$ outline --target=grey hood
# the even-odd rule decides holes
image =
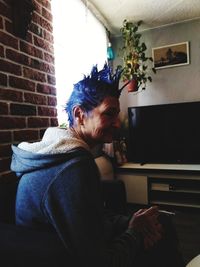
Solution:
[[[45,132],[43,137],[41,141],[33,143],[23,142],[18,145],[18,147],[26,151],[43,154],[56,154],[65,153],[69,151],[78,147],[81,147],[89,151],[90,151],[89,146],[71,129],[66,129],[55,127],[49,127]]]
[[[73,131],[58,128],[48,128],[45,133],[44,136],[40,142],[31,143],[25,142],[20,143],[18,146],[12,146],[13,153],[12,158],[11,166],[11,170],[15,172],[19,176],[25,173],[31,172],[35,170],[50,168],[50,167],[69,160],[75,156],[74,154],[77,153],[77,156],[90,153],[88,145],[76,136]]]

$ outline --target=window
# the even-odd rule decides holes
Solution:
[[[57,102],[58,118],[59,124],[67,122],[67,118],[64,110],[64,106],[71,93],[74,84],[83,78],[83,75],[89,74],[93,65],[98,64],[98,68],[102,68],[107,58],[107,40],[106,29],[81,0],[65,1],[67,0],[52,0],[53,25],[54,33],[55,64],[56,74]]]

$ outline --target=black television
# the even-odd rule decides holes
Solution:
[[[168,104],[145,106],[128,107],[129,132],[128,143],[128,157],[129,161],[143,164],[148,163],[184,164],[200,164],[200,102],[186,102],[182,103]]]

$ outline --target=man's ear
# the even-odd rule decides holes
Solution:
[[[84,115],[84,110],[79,106],[75,106],[73,110],[74,121],[76,125],[83,125]]]

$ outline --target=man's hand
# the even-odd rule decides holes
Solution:
[[[129,223],[129,228],[133,228],[137,231],[141,233],[144,239],[144,245],[145,249],[147,249],[151,247],[161,239],[163,231],[162,226],[159,222],[158,219],[158,215],[159,215],[157,206],[154,206],[147,209],[141,209],[135,213],[133,215]]]

